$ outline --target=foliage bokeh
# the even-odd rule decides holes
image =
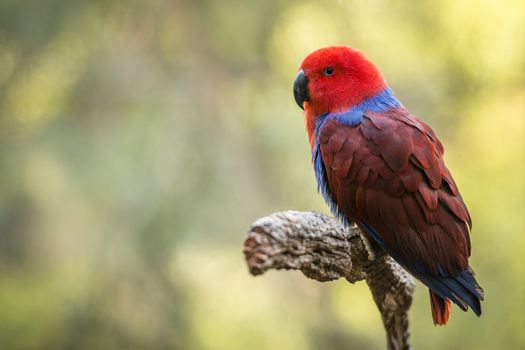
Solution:
[[[427,291],[419,286],[411,315],[413,345],[421,349],[516,349],[525,347],[525,268],[520,259],[525,255],[525,227],[522,216],[525,206],[525,3],[519,0],[485,1],[404,1],[372,0],[284,1],[270,0],[128,1],[2,0],[0,10],[0,349],[375,349],[384,347],[384,335],[379,315],[365,284],[349,285],[344,281],[320,284],[293,272],[270,273],[262,279],[248,276],[240,248],[251,220],[280,209],[327,210],[316,190],[302,116],[291,96],[291,84],[301,58],[314,49],[333,44],[348,44],[363,49],[379,66],[404,105],[433,126],[447,148],[446,158],[474,218],[472,263],[487,294],[482,318],[455,310],[449,326],[435,329],[430,318]]]

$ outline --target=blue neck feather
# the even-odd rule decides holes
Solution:
[[[328,184],[325,170],[321,155],[318,138],[320,131],[326,120],[334,118],[340,122],[347,125],[352,126],[358,125],[362,121],[363,115],[367,111],[379,113],[384,112],[391,109],[400,107],[401,104],[394,95],[392,90],[388,87],[383,90],[372,97],[367,99],[343,112],[331,113],[324,114],[316,118],[315,123],[315,143],[312,154],[312,160],[314,167],[318,187],[318,191],[322,193],[333,214],[341,220],[344,224],[348,224],[348,221],[343,213],[341,213],[337,205],[333,199]]]
[[[379,113],[384,112],[390,109],[400,107],[401,104],[394,95],[392,90],[388,87],[371,97],[354,106],[350,107],[347,111],[324,114],[316,118],[315,125],[315,132],[316,140],[322,126],[327,119],[335,118],[342,123],[351,126],[359,124],[363,117],[363,113],[367,111]]]

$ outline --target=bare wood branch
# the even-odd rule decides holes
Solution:
[[[259,275],[271,269],[301,270],[305,276],[322,282],[345,278],[351,283],[363,280],[367,282],[380,312],[387,335],[387,349],[392,350],[402,350],[409,349],[408,311],[411,305],[415,285],[413,278],[391,258],[380,250],[372,248],[362,236],[358,227],[346,228],[336,219],[317,212],[284,211],[258,219],[253,223],[244,245],[244,253],[251,274]]]

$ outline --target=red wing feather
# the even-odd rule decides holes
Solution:
[[[319,134],[321,154],[325,166],[328,184],[334,200],[342,213],[352,220],[365,222],[376,230],[384,241],[402,258],[415,266],[424,266],[430,274],[440,274],[440,269],[454,275],[468,268],[467,260],[470,253],[470,242],[466,223],[470,223],[470,217],[453,180],[443,161],[443,147],[429,127],[412,116],[405,109],[398,109],[385,113],[366,113],[361,124],[354,126],[349,126],[331,118],[325,122]]]

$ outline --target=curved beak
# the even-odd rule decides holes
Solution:
[[[297,104],[300,108],[304,110],[303,105],[305,101],[309,101],[310,98],[308,88],[308,79],[304,73],[305,72],[301,69],[298,73],[295,79],[293,87],[293,91],[295,100]]]

